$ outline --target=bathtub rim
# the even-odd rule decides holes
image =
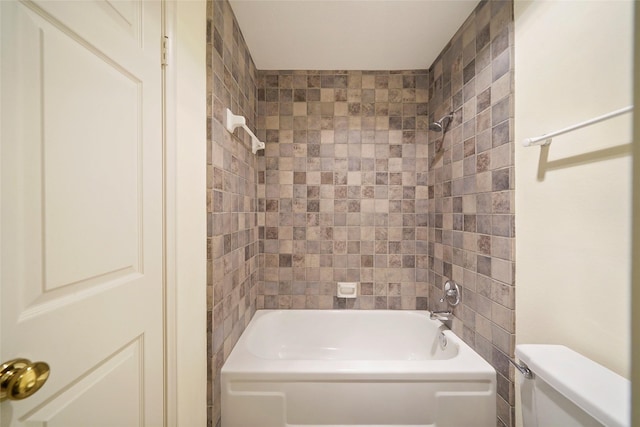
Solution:
[[[333,380],[410,381],[489,381],[496,383],[496,371],[487,361],[440,321],[429,319],[430,311],[408,310],[390,311],[396,315],[402,313],[418,314],[444,333],[450,345],[458,345],[458,354],[450,359],[418,360],[355,360],[333,359],[324,360],[310,359],[264,359],[253,354],[245,345],[254,324],[262,317],[270,313],[283,312],[318,312],[385,313],[389,310],[289,310],[268,309],[257,310],[227,358],[221,369],[222,380],[229,376],[236,380],[260,378],[262,380],[277,379],[296,380],[296,379],[329,381]]]

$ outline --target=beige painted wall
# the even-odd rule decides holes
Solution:
[[[548,149],[522,147],[522,140],[569,126],[632,104],[632,77],[633,1],[600,2],[515,1],[515,10],[516,270],[516,343],[557,343],[566,345],[626,377],[630,376],[630,326],[632,113],[555,138]]]
[[[206,4],[204,0],[171,0],[166,3],[166,31],[169,38],[169,63],[166,69],[166,89],[165,98],[167,114],[166,127],[165,199],[166,207],[165,226],[166,251],[165,276],[167,289],[166,317],[166,349],[168,364],[166,383],[166,426],[170,427],[207,425],[207,393],[206,386],[207,368],[206,245],[206,160]]]

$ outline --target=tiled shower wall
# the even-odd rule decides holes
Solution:
[[[462,304],[454,310],[453,330],[496,367],[498,382],[497,410],[500,424],[514,426],[514,406],[513,368],[509,366],[508,357],[513,356],[515,336],[514,239],[513,56],[513,5],[511,1],[487,1],[480,4],[429,69],[429,115],[433,121],[453,110],[456,116],[445,138],[442,150],[438,151],[441,135],[430,131],[428,180],[429,244],[429,260],[430,308],[445,308],[436,304],[445,280],[451,277],[462,286]]]
[[[372,309],[426,309],[428,263],[427,244],[427,137],[428,119],[427,112],[428,78],[426,70],[397,72],[327,71],[260,71],[258,81],[258,136],[267,141],[264,156],[259,158],[258,199],[260,245],[261,246],[257,308],[349,308]],[[337,281],[359,282],[360,286],[356,300],[336,299]]]
[[[256,69],[228,1],[215,1],[207,2],[207,28],[208,158],[207,201],[208,223],[208,290],[207,315],[208,364],[208,426],[215,426],[220,424],[220,387],[219,374],[223,363],[255,311],[257,275],[258,233],[256,213],[256,156],[251,153],[249,137],[241,130],[237,130],[234,137],[224,127],[225,108],[230,108],[233,113],[245,116],[249,126],[255,129],[257,108],[256,96]]]

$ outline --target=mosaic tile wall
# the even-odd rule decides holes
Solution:
[[[208,1],[207,8],[208,156],[207,203],[208,225],[208,301],[207,305],[208,374],[208,426],[220,425],[220,388],[219,375],[222,365],[256,309],[258,236],[256,212],[256,156],[251,153],[249,136],[239,129],[232,135],[224,127],[225,108],[230,108],[233,113],[244,115],[247,119],[249,127],[255,129],[257,109],[256,92],[256,69],[229,3],[225,1]]]
[[[258,79],[258,136],[267,142],[264,156],[259,158],[258,199],[260,250],[258,308],[293,308],[426,309],[428,289],[427,200],[427,114],[428,78],[426,70],[393,72],[339,71],[260,71]],[[359,282],[358,298],[354,300],[336,299],[337,281]]]
[[[451,277],[463,287],[463,303],[454,310],[453,330],[494,366],[498,373],[498,396],[497,403],[498,425],[514,426],[514,404],[513,369],[509,366],[508,357],[513,356],[515,337],[514,227],[513,54],[513,5],[511,1],[483,1],[455,35],[429,70],[429,115],[431,120],[436,120],[453,110],[455,117],[439,152],[442,133],[429,131],[428,213],[430,309],[444,309],[438,302],[444,281]]]

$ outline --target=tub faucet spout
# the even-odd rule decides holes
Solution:
[[[432,311],[430,314],[430,319],[433,320],[437,320],[444,321],[451,320],[452,316],[453,315],[451,310],[446,310],[444,311]]]

